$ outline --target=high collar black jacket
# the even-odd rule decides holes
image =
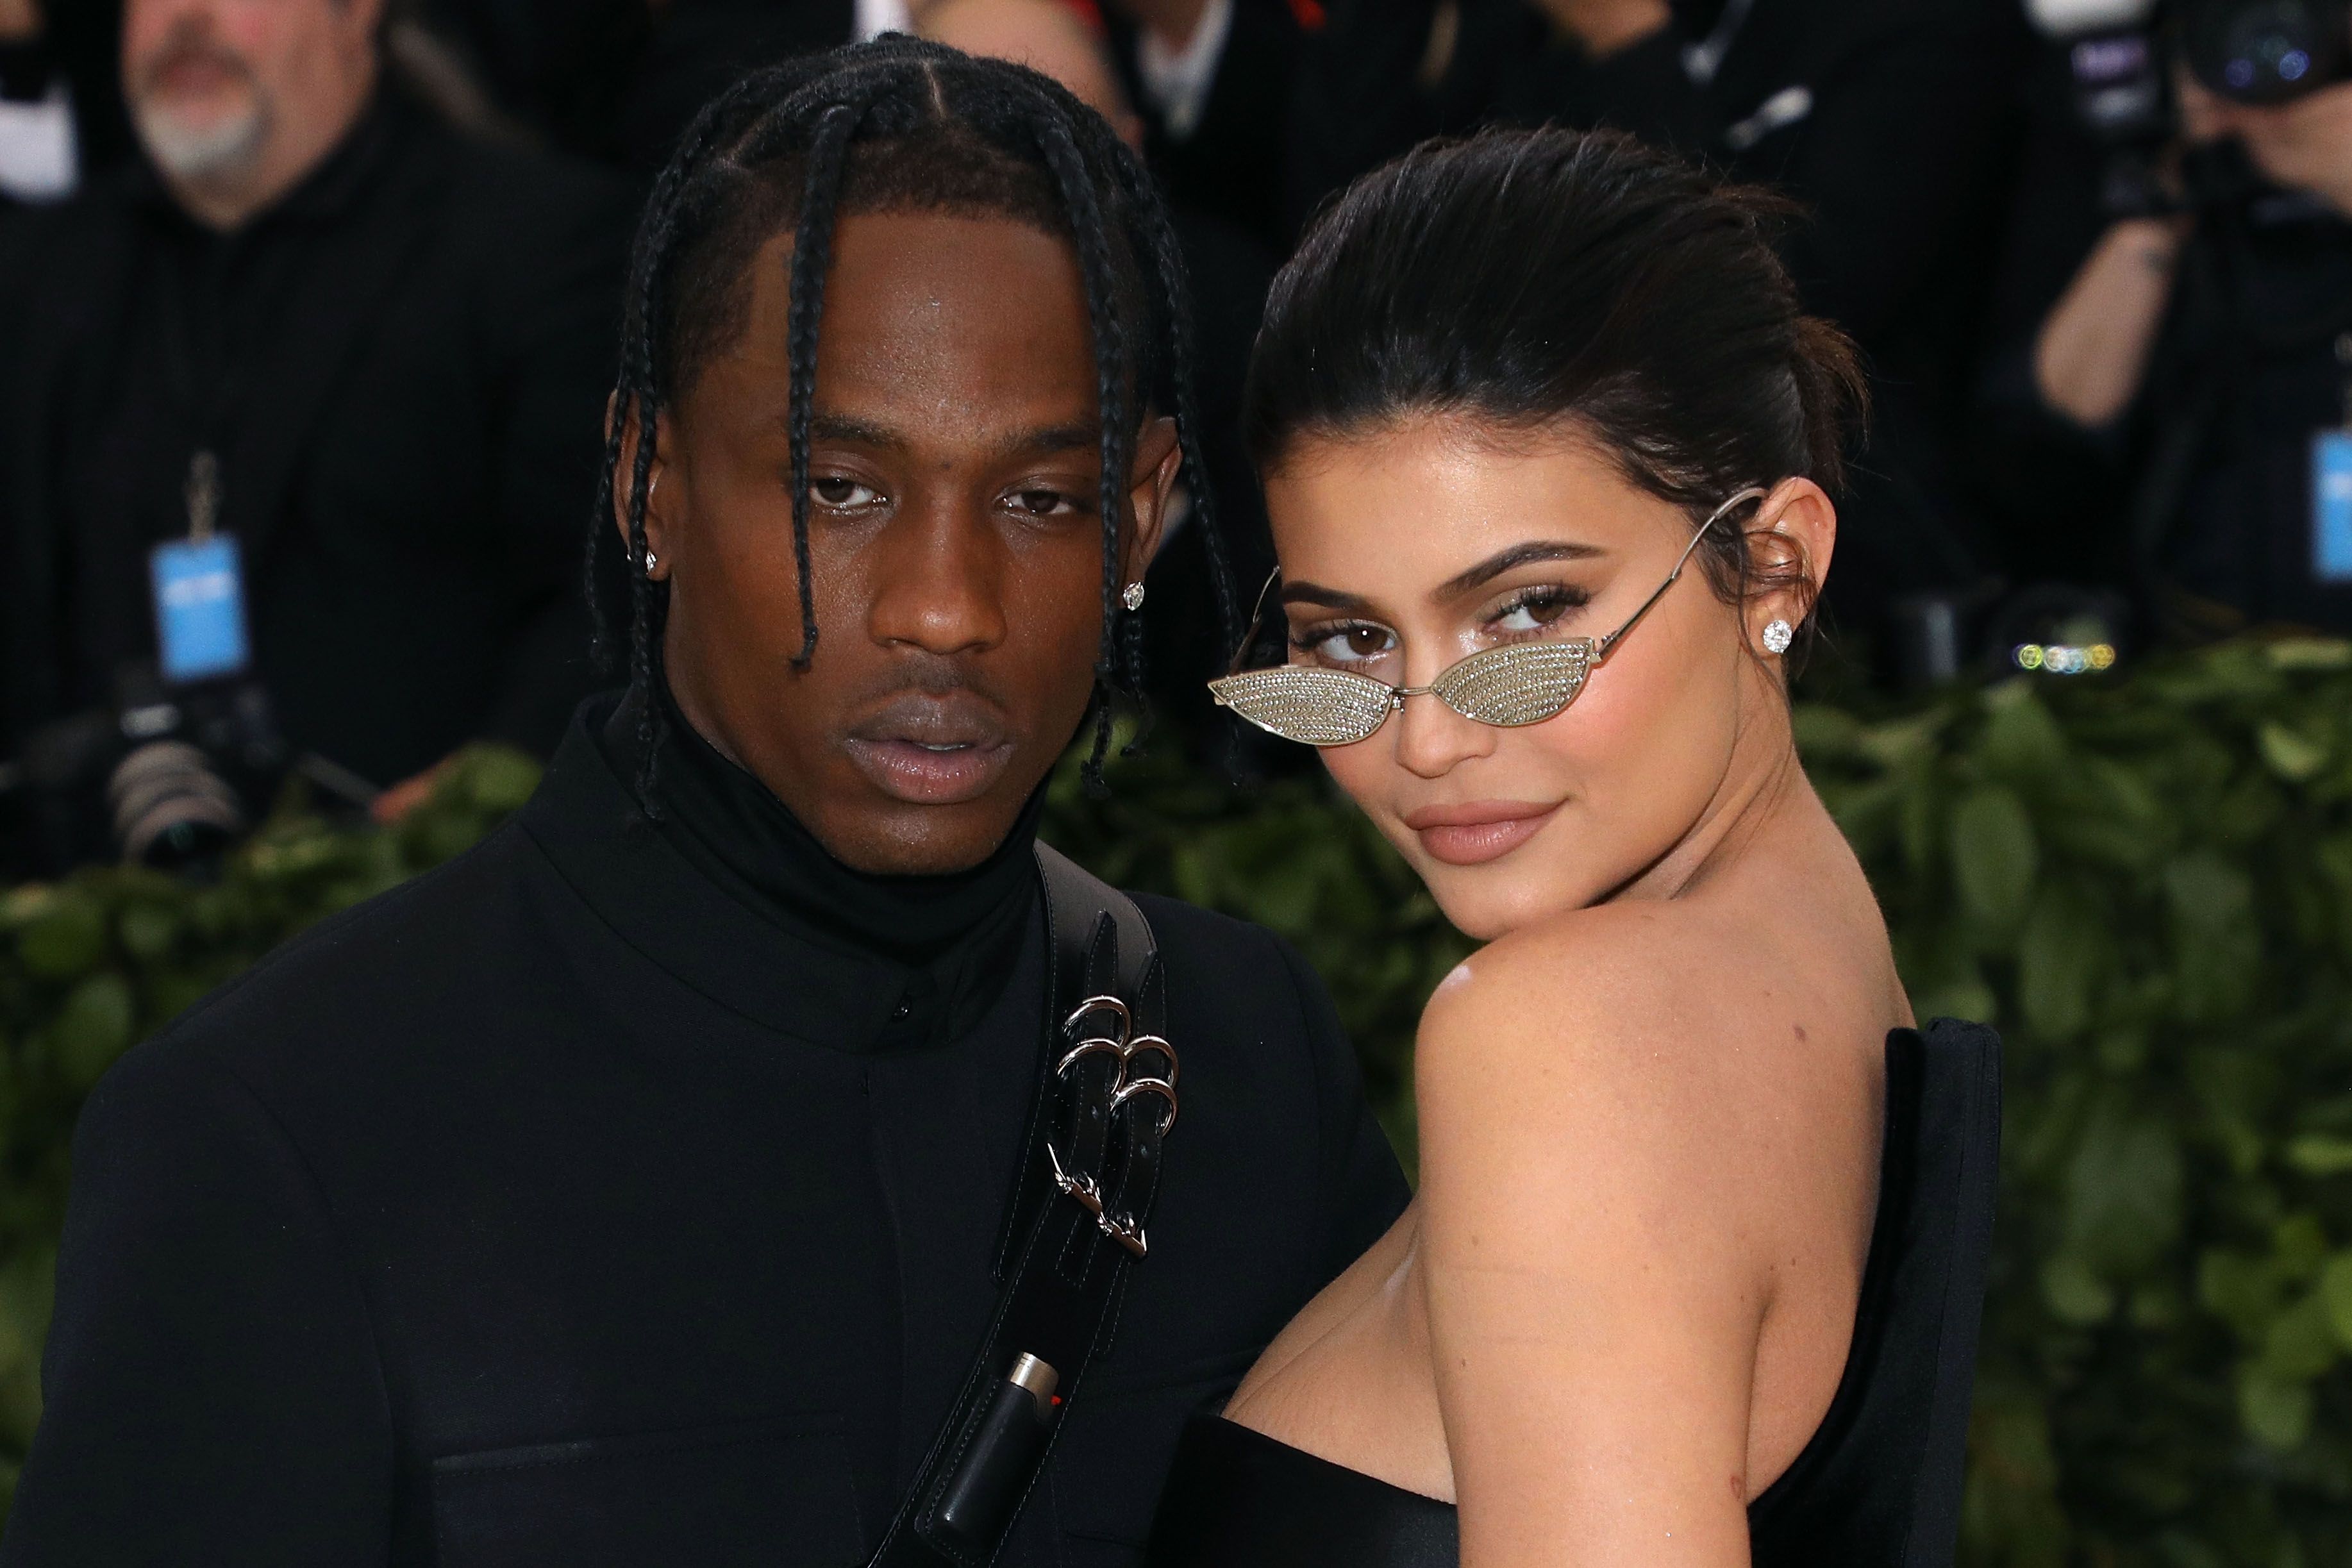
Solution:
[[[680,804],[653,826],[590,731],[593,704],[521,816],[473,853],[295,942],[117,1066],[83,1113],[44,1383],[46,1409],[0,1552],[6,1568],[76,1563],[599,1568],[853,1565],[879,1536],[976,1348],[992,1307],[991,1258],[1042,1046],[1043,919],[1026,907],[994,976],[939,960],[921,969],[803,925],[789,905],[705,864],[724,829],[681,847]],[[1141,898],[1167,967],[1171,1037],[1183,1056],[1185,1108],[1113,1348],[1088,1378],[1004,1562],[1081,1567],[1134,1563],[1183,1415],[1229,1388],[1286,1319],[1387,1226],[1406,1195],[1322,988],[1294,953],[1262,931],[1170,901]]]
[[[221,525],[242,542],[255,659],[290,740],[382,785],[400,782],[473,738],[551,750],[592,680],[578,561],[594,485],[629,221],[626,187],[584,168],[470,142],[388,94],[302,184],[233,234],[214,233],[185,216],[144,164],[122,170],[62,206],[23,216],[0,279],[0,754],[35,726],[110,701],[119,666],[154,654],[147,552],[189,526],[184,493],[195,452],[217,453]]]

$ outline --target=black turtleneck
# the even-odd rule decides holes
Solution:
[[[0,1544],[0,1568],[83,1563],[233,1562],[248,1568],[369,1563],[380,1568],[849,1567],[870,1552],[929,1445],[993,1311],[996,1243],[1045,1047],[1044,920],[1026,881],[1029,820],[988,867],[940,882],[862,878],[832,862],[770,795],[676,724],[657,760],[658,823],[635,798],[634,726],[592,704],[520,818],[473,854],[312,931],[122,1060],[82,1116],[37,1434]],[[1186,1414],[1226,1394],[1280,1326],[1391,1222],[1406,1195],[1323,992],[1296,956],[1263,931],[1146,895],[1165,971],[1184,1100],[1142,1262],[1129,1281],[1113,1341],[1070,1402],[1055,1454],[1002,1560],[1005,1568],[1133,1568]],[[883,954],[883,920],[922,929],[924,952]],[[972,972],[999,921],[1013,931],[993,982]],[[920,989],[940,969],[956,973],[928,1012]]]
[[[1002,845],[977,867],[940,877],[885,875],[857,871],[834,856],[759,779],[719,752],[686,718],[663,680],[654,788],[662,834],[688,861],[753,914],[817,948],[884,962],[905,973],[895,1025],[877,1044],[919,1044],[970,1029],[994,1005],[1011,969],[1038,894],[1033,848],[1045,793],[1041,785]],[[639,699],[632,692],[604,726],[600,741],[609,761],[625,777],[637,777]]]

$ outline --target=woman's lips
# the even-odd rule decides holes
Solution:
[[[964,804],[987,793],[1003,772],[1014,750],[1009,742],[928,743],[906,739],[851,739],[845,744],[853,763],[884,793],[908,804],[940,805]]]
[[[1424,849],[1433,858],[1450,865],[1472,866],[1497,859],[1533,837],[1559,809],[1559,802],[1549,805],[1514,802],[1485,802],[1463,805],[1424,807],[1404,815],[1403,824],[1417,834]]]

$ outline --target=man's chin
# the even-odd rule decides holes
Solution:
[[[216,177],[249,165],[258,156],[268,134],[268,117],[248,92],[227,92],[188,99],[150,99],[136,105],[134,118],[140,139],[153,162],[167,174],[183,179]]]
[[[946,877],[971,870],[995,855],[1021,821],[1021,803],[989,800],[951,806],[889,807],[809,826],[824,848],[849,868],[867,875],[902,877]]]

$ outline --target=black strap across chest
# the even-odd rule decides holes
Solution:
[[[1048,927],[1046,1002],[1039,1074],[996,1261],[999,1304],[978,1355],[868,1568],[983,1568],[995,1558],[1043,1468],[1067,1405],[1113,1335],[1128,1271],[1147,1255],[1149,1220],[1165,1141],[1178,1119],[1177,1055],[1165,1037],[1165,985],[1150,925],[1132,901],[1041,843],[1036,852]]]

